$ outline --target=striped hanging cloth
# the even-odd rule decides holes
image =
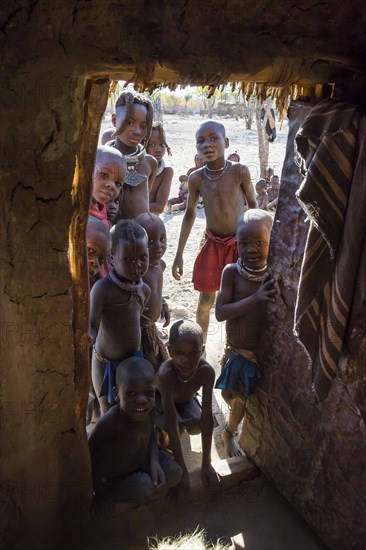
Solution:
[[[341,100],[324,100],[315,106],[301,128],[296,139],[297,147],[306,167],[306,176],[297,193],[297,198],[310,220],[310,225],[300,277],[296,307],[294,331],[306,349],[312,364],[314,391],[319,402],[328,396],[332,381],[336,377],[339,358],[345,344],[354,309],[353,299],[358,286],[363,288],[361,294],[365,295],[366,281],[360,279],[359,273],[363,272],[366,263],[364,242],[366,227],[366,128],[365,117],[357,106]]]

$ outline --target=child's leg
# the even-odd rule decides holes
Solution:
[[[166,479],[166,487],[168,488],[176,486],[181,481],[182,475],[182,469],[180,465],[167,453],[163,451],[159,451],[158,454],[159,463],[161,467],[164,472]]]
[[[99,394],[100,394],[105,370],[106,366],[105,362],[98,360],[94,352],[92,355],[92,380],[95,392],[99,402],[102,414],[106,413],[110,407],[107,400],[107,396],[100,397]]]
[[[210,317],[210,313],[211,309],[214,304],[216,296],[216,292],[200,292],[198,305],[196,315],[196,319],[197,323],[201,326],[203,333],[203,339],[204,343],[206,342],[209,323]]]
[[[228,404],[230,408],[229,418],[221,435],[225,450],[226,457],[240,456],[244,454],[242,449],[234,438],[234,433],[244,416],[246,405],[244,401],[238,398],[232,398],[224,389],[222,392],[222,396]]]
[[[111,491],[114,501],[117,502],[132,503],[141,506],[149,503],[153,498],[154,492],[154,488],[152,480],[149,474],[139,471],[120,479],[116,478],[113,482],[113,486],[111,487]]]

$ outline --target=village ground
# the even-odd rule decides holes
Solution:
[[[129,515],[132,547],[126,539],[123,546],[113,546],[113,540],[109,541],[111,548],[147,548],[143,533],[152,535],[155,528],[161,537],[188,531],[193,532],[198,525],[206,530],[211,541],[222,535],[228,543],[233,535],[238,535],[238,548],[248,548],[252,550],[283,550],[296,548],[300,550],[320,550],[323,546],[316,536],[283,498],[279,495],[271,483],[262,475],[256,479],[238,486],[235,495],[226,495],[220,502],[208,503],[197,502],[189,505],[161,506],[153,505]],[[163,294],[171,308],[171,324],[180,318],[194,319],[198,295],[191,282],[193,264],[199,249],[205,226],[205,212],[197,209],[197,217],[184,253],[184,278],[178,282],[170,274],[177,246],[183,213],[161,214],[167,230],[167,249],[164,259],[167,265],[164,280]],[[177,195],[179,184],[178,177],[192,167],[195,153],[195,131],[203,119],[197,116],[181,117],[166,115],[163,120],[168,143],[174,155],[165,158],[166,164],[173,167],[174,175],[170,197]],[[240,155],[241,161],[249,167],[253,183],[259,179],[259,167],[256,122],[250,130],[245,130],[245,120],[219,119],[225,126],[230,142],[227,154],[237,151]],[[225,324],[217,322],[212,309],[206,349],[207,359],[218,375],[221,370],[220,362],[225,340]],[[221,435],[228,412],[219,390],[214,390],[213,411],[219,426],[215,427],[212,454],[213,461],[225,458]],[[269,148],[269,166],[274,167],[274,173],[280,175],[284,158],[288,128],[286,119],[281,127],[277,122],[277,139]],[[189,469],[199,467],[201,463],[201,437],[186,435],[182,436],[185,459]],[[111,127],[108,116],[103,120],[101,132]]]

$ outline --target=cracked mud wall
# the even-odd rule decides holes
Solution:
[[[90,472],[85,436],[80,427],[80,415],[76,409],[74,378],[75,366],[73,331],[73,304],[71,294],[71,280],[68,264],[69,229],[72,213],[71,192],[74,174],[75,156],[78,150],[78,126],[74,123],[81,120],[84,89],[82,79],[60,76],[34,63],[45,89],[26,71],[12,79],[8,74],[5,91],[6,107],[2,121],[3,126],[1,203],[2,211],[1,307],[2,311],[1,392],[1,521],[4,547],[52,547],[52,541],[57,540],[65,527],[71,528],[77,518],[78,527],[85,521],[91,493]]]
[[[242,446],[258,465],[274,482],[280,491],[294,506],[329,546],[341,550],[348,548],[361,549],[364,545],[366,530],[364,519],[366,515],[365,493],[366,489],[365,464],[366,449],[365,404],[366,371],[365,367],[366,347],[365,334],[358,348],[343,353],[339,366],[338,377],[334,380],[328,399],[316,404],[312,389],[311,372],[306,355],[293,335],[293,319],[297,285],[299,279],[302,255],[305,245],[308,224],[304,222],[305,217],[295,198],[295,192],[302,180],[293,161],[294,155],[293,141],[297,130],[311,108],[295,102],[289,110],[289,134],[286,157],[281,178],[281,190],[270,249],[270,268],[278,282],[279,295],[275,306],[269,306],[261,339],[259,358],[265,372],[256,396],[250,400],[241,438]],[[357,330],[364,335],[365,319],[359,318]]]

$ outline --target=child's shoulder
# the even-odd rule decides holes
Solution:
[[[207,373],[211,373],[215,374],[215,371],[211,364],[205,359],[203,358],[201,358],[197,369],[198,371],[206,374]]]
[[[168,379],[171,380],[175,377],[175,373],[172,361],[172,359],[167,359],[169,360],[164,361],[159,368],[157,375],[158,379],[160,380],[164,380]]]
[[[205,167],[203,167],[195,170],[189,174],[188,183],[190,187],[192,184],[196,184],[202,182]]]

